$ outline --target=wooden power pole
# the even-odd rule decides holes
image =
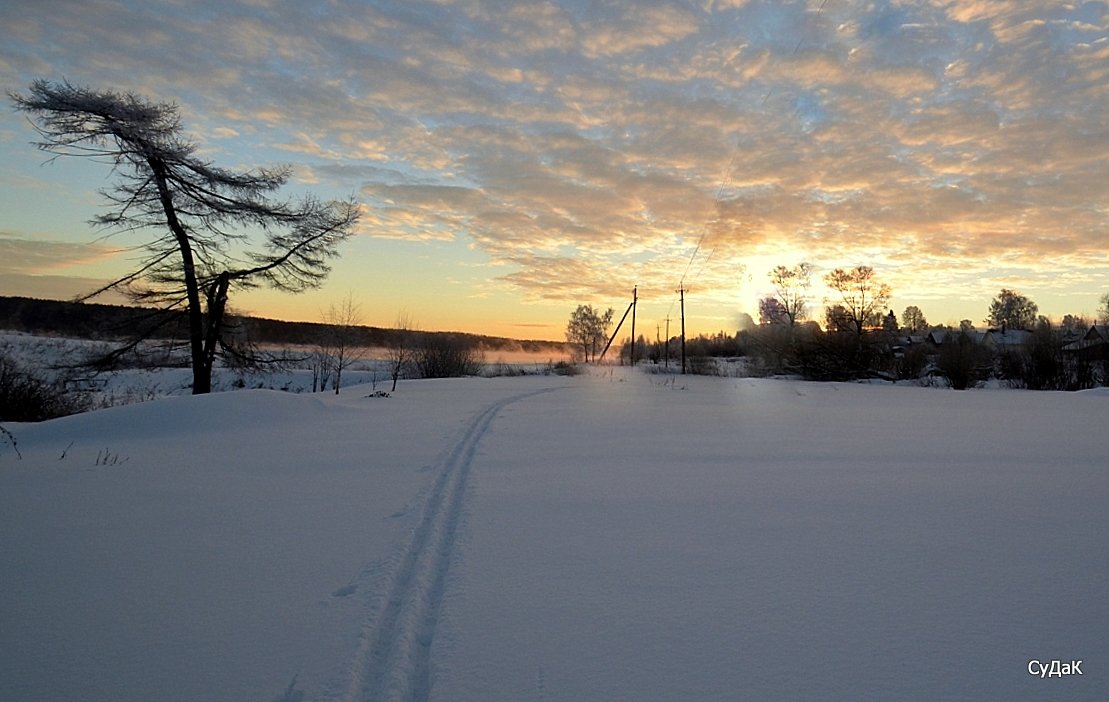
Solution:
[[[684,302],[684,284],[679,288],[680,296],[681,322],[681,373],[686,375],[686,342],[685,325]]]
[[[630,362],[631,367],[635,365],[636,339],[636,333],[635,329],[636,325],[637,288],[636,285],[633,289],[632,314],[631,327],[631,339]]]
[[[667,315],[666,320],[665,351],[665,366],[668,370],[669,364],[669,335],[670,319]]]
[[[633,300],[630,304],[621,318],[603,350],[600,357],[602,361],[611,345],[619,333],[620,330],[629,313],[632,313],[632,325],[633,343],[632,358],[634,364],[634,337],[635,309],[637,301],[637,288],[633,290]]]

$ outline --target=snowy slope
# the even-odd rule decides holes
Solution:
[[[479,379],[407,382],[392,398],[368,397],[369,388],[347,388],[340,397],[253,391],[170,398],[32,425],[11,425],[24,460],[0,445],[0,700],[272,700],[1104,699],[1109,692],[1109,555],[1109,444],[1106,393],[959,392],[902,387],[652,376],[606,371],[590,377]],[[1084,659],[1083,675],[1044,681],[1027,673],[1030,659]]]

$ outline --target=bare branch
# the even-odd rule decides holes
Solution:
[[[221,337],[229,284],[242,288],[264,285],[293,293],[319,286],[329,273],[329,262],[337,253],[337,247],[351,235],[359,213],[354,201],[324,204],[311,197],[298,201],[271,198],[287,182],[292,170],[286,166],[237,172],[221,168],[197,157],[195,144],[182,135],[178,108],[174,103],[150,101],[132,93],[102,91],[39,79],[32,83],[27,95],[8,93],[18,109],[28,114],[41,139],[35,146],[54,155],[89,157],[107,162],[118,179],[113,188],[101,192],[110,209],[93,220],[95,225],[119,232],[152,231],[152,237],[139,248],[147,253],[136,269],[80,299],[86,300],[108,290],[125,288],[133,299],[187,307],[195,392],[207,392],[211,385],[211,369],[217,350],[230,348]],[[261,229],[265,237],[260,250],[246,253],[245,264],[233,252],[250,237],[244,228]],[[136,287],[142,280],[154,286],[141,290]]]

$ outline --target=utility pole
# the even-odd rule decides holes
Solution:
[[[635,327],[636,323],[637,288],[637,286],[633,288],[632,314],[631,327],[631,339],[630,362],[631,367],[635,365],[636,337]]]
[[[669,364],[669,339],[670,335],[669,333],[670,319],[667,315],[666,320],[665,353],[665,366],[668,370]]]
[[[632,313],[633,335],[633,348],[634,346],[634,331],[635,309],[637,298],[637,293],[633,289],[633,300],[625,311],[601,353],[600,359],[603,360],[606,354],[619,332],[629,313]]]
[[[681,373],[686,375],[686,344],[685,325],[684,302],[684,283],[679,290],[680,294],[681,322]]]

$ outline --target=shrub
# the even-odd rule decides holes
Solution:
[[[551,374],[563,376],[574,376],[578,375],[582,372],[580,367],[575,364],[564,361],[559,361],[556,363],[548,363],[548,370],[547,374]]]
[[[896,364],[896,371],[898,378],[905,380],[915,380],[921,378],[928,366],[928,356],[924,346],[918,345],[908,349],[901,358],[897,359]]]
[[[1097,384],[1097,373],[1093,363],[1087,358],[1064,352],[1061,333],[1046,322],[1041,322],[1032,333],[1024,349],[1006,351],[999,359],[999,375],[1012,387],[1039,390],[1059,390],[1070,391],[1091,388]]]
[[[864,345],[859,337],[849,332],[832,332],[812,336],[798,343],[796,348],[799,370],[804,379],[820,381],[846,381],[865,376],[870,365],[872,350],[869,345]]]
[[[715,376],[719,376],[723,375],[714,357],[705,356],[692,356],[687,358],[687,372],[692,375]]]
[[[419,348],[415,349],[413,362],[422,378],[443,378],[476,375],[481,371],[483,364],[481,353],[469,339],[459,335],[445,333],[425,334]]]
[[[22,369],[14,362],[7,358],[0,357],[0,421],[35,422],[85,411],[90,407],[86,397],[67,392],[61,384],[49,382],[30,372]]]
[[[771,324],[757,327],[740,333],[741,344],[739,352],[750,357],[752,361],[753,372],[759,375],[770,375],[784,373],[797,369],[799,365],[797,349],[798,335],[808,339],[812,334],[800,334],[799,331],[782,324]]]
[[[942,345],[937,360],[937,366],[940,373],[954,390],[964,390],[975,385],[989,377],[990,367],[989,351],[963,331],[958,334],[949,334]]]

